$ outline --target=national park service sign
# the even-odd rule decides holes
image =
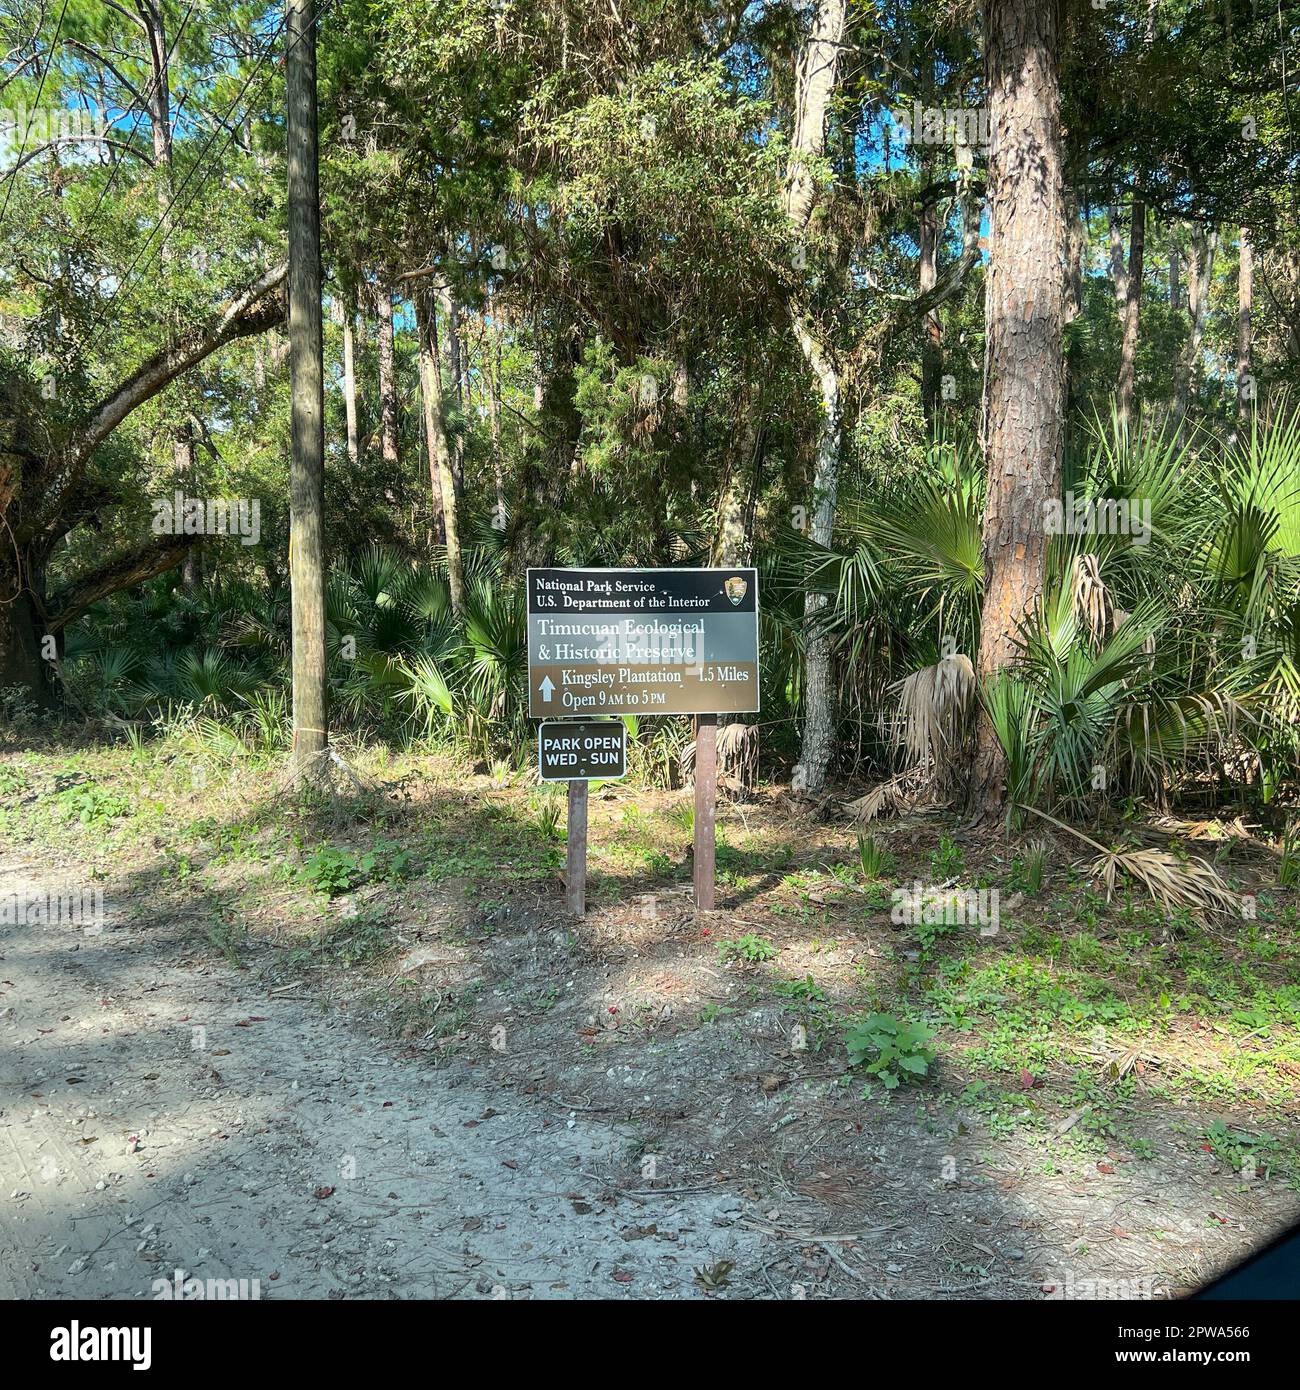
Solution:
[[[633,714],[751,713],[759,710],[757,571],[751,568],[576,569],[534,568],[527,571],[529,713],[534,719]]]

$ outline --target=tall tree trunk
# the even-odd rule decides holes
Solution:
[[[354,333],[355,305],[350,301],[345,307],[342,328],[343,363],[343,389],[345,412],[348,461],[355,469],[359,456]]]
[[[450,396],[459,414],[465,411],[465,390],[464,373],[467,365],[463,356],[459,323],[460,315],[459,306],[450,283],[444,280],[437,287],[438,301],[446,328],[448,365],[451,385]],[[457,498],[462,495],[464,483],[464,435],[459,431],[451,438],[451,460]]]
[[[1117,413],[1122,426],[1128,428],[1135,404],[1135,377],[1141,297],[1143,290],[1146,204],[1136,196],[1132,199],[1132,220],[1130,235],[1128,266],[1125,278],[1125,300],[1123,308],[1123,327],[1120,364],[1117,383]]]
[[[939,308],[935,305],[925,313],[921,368],[921,398],[926,423],[933,432],[939,416],[940,380],[942,373],[942,328]],[[919,234],[919,263],[918,290],[924,295],[934,289],[938,278],[938,250],[940,238],[940,221],[938,204],[930,203],[921,210]]]
[[[377,346],[381,426],[381,446],[384,463],[393,471],[398,463],[398,401],[397,396],[391,290],[387,280],[381,275],[376,285],[376,302],[378,323]]]
[[[288,205],[290,272],[289,330],[292,390],[292,449],[290,483],[290,580],[291,584],[293,775],[298,786],[317,782],[325,775],[328,747],[323,520],[324,421],[315,13],[316,0],[287,0],[285,39],[288,118]]]
[[[1122,321],[1127,301],[1127,275],[1122,220],[1119,207],[1113,204],[1108,207],[1109,256],[1108,273],[1118,312]]]
[[[502,354],[499,332],[494,322],[490,331],[488,347],[488,409],[496,505],[493,524],[499,529],[504,529],[506,521],[505,489],[500,418]]]
[[[454,615],[459,621],[464,615],[464,577],[459,535],[457,497],[452,470],[451,455],[444,422],[444,395],[438,345],[436,300],[427,292],[417,289],[415,295],[422,389],[432,488],[440,498],[448,570],[450,597]]]
[[[986,64],[991,133],[988,172],[990,215],[987,417],[987,498],[983,529],[984,591],[977,673],[985,682],[1012,661],[1018,622],[1031,612],[1042,591],[1046,551],[1046,503],[1059,495],[1063,420],[1062,326],[1065,279],[1065,206],[1062,181],[1057,5],[1031,0],[986,0]],[[1005,798],[1006,760],[990,720],[981,713],[971,787],[971,807],[982,819],[1001,812]]]
[[[1217,241],[1217,232],[1208,232],[1201,225],[1193,225],[1189,238],[1189,254],[1187,266],[1187,304],[1190,322],[1189,336],[1185,349],[1175,365],[1175,389],[1174,418],[1180,424],[1185,417],[1200,377],[1201,355]]]
[[[443,472],[446,465],[447,443],[442,415],[441,378],[438,366],[431,358],[432,337],[429,326],[430,308],[425,290],[417,285],[414,294],[417,329],[420,393],[422,405],[422,430],[426,451],[433,519],[433,534],[439,543],[445,544],[446,538]]]
[[[794,122],[784,195],[785,211],[795,242],[801,244],[809,228],[815,193],[812,163],[825,154],[829,103],[836,85],[846,26],[846,0],[817,0],[810,35],[800,52],[796,66]],[[796,338],[817,385],[821,408],[812,490],[810,536],[815,543],[829,548],[833,538],[841,447],[842,407],[839,371],[830,347],[798,299],[790,305]],[[799,759],[792,773],[792,789],[814,796],[821,792],[834,747],[835,703],[830,634],[827,625],[827,597],[810,591],[805,600],[803,637],[805,656],[803,699],[804,725]]]
[[[713,547],[712,564],[724,567],[741,566],[748,561],[750,547],[747,520],[747,501],[753,464],[761,443],[760,397],[751,389],[745,389],[740,400],[735,432],[726,456],[726,471],[719,499],[716,533]]]
[[[1250,416],[1254,408],[1255,388],[1252,357],[1253,339],[1254,254],[1248,228],[1242,227],[1239,234],[1239,249],[1236,371],[1238,414],[1244,419]]]

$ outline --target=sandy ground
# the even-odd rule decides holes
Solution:
[[[372,1038],[299,999],[274,996],[243,972],[213,965],[182,939],[143,922],[88,933],[68,926],[5,927],[0,944],[0,1298],[152,1298],[156,1279],[248,1280],[261,1297],[691,1298],[707,1296],[693,1271],[726,1261],[753,1270],[760,1234],[736,1225],[746,1203],[727,1190],[628,1193],[626,1183],[639,1174],[628,1133],[540,1095],[527,1096],[463,1067],[432,1068],[378,1047]],[[12,857],[0,862],[3,892],[33,889],[32,867]],[[735,1273],[722,1296],[745,1291],[745,1276]]]
[[[442,892],[405,912],[427,975],[481,969],[487,992],[448,1055],[384,1037],[341,997],[329,1008],[289,985],[276,948],[253,944],[243,971],[225,963],[201,932],[202,897],[160,893],[155,873],[104,884],[113,913],[98,934],[67,925],[0,926],[0,1298],[150,1298],[180,1280],[241,1281],[260,1298],[1114,1298],[1176,1295],[1193,1287],[1297,1217],[1297,1196],[1278,1182],[1242,1184],[1188,1145],[1178,1109],[1143,1107],[1143,1132],[1162,1156],[1156,1163],[1087,1155],[1044,1165],[1045,1150],[1021,1135],[990,1136],[976,1115],[946,1110],[935,1095],[864,1104],[835,1059],[791,1052],[781,1010],[747,1004],[743,979],[699,964],[681,942],[690,918],[644,923],[640,942],[626,922],[564,937],[546,917],[519,911],[489,944],[453,951],[438,934],[455,909]],[[590,1027],[629,1017],[647,986],[689,989],[734,1006],[717,1027]],[[0,893],[58,890],[87,872],[0,850]],[[520,1013],[518,999],[549,991],[554,1006]],[[510,1046],[497,1051],[492,1040],[498,1021],[509,1022]]]

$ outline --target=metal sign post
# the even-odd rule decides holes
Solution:
[[[569,569],[533,568],[527,571],[527,638],[530,717],[550,721],[607,715],[696,714],[694,881],[696,907],[712,910],[715,894],[716,746],[717,715],[759,712],[758,574],[754,568]],[[574,817],[580,817],[584,853],[586,818],[585,783],[570,781],[570,903],[574,897]],[[580,807],[574,788],[583,787]]]

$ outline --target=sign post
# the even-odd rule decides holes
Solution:
[[[545,782],[563,781],[568,783],[566,870],[566,906],[578,917],[585,915],[588,802],[588,784],[590,780],[611,780],[623,777],[626,772],[626,726],[619,720],[583,721],[544,721],[538,728],[538,769],[540,779]]]
[[[696,909],[713,911],[715,898],[716,820],[716,747],[717,715],[701,713],[696,720],[694,775],[694,841],[693,874]]]
[[[697,908],[712,910],[715,894],[716,739],[717,715],[759,712],[758,612],[757,571],[751,568],[574,569],[532,568],[527,573],[529,717],[551,721],[614,715],[696,714],[694,885]],[[573,900],[575,817],[580,819],[584,854],[586,835],[585,782],[570,781],[570,906]],[[573,789],[583,787],[580,806]]]
[[[566,871],[566,907],[577,917],[585,916],[587,837],[588,785],[585,780],[571,780],[568,784]]]

